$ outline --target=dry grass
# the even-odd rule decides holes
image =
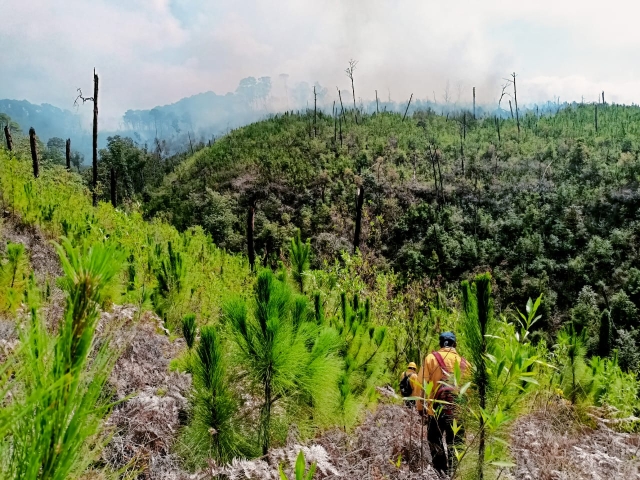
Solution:
[[[134,328],[133,335],[129,336],[126,329],[114,341],[123,351],[108,382],[114,390],[114,396],[119,400],[126,399],[116,407],[106,423],[113,431],[112,440],[103,452],[103,458],[110,467],[117,469],[129,465],[131,469],[140,470],[140,478],[158,479],[187,478],[180,468],[176,457],[171,454],[171,448],[176,437],[187,406],[186,396],[191,384],[190,376],[168,370],[170,359],[176,356],[182,345],[181,340],[170,341],[160,328],[161,321],[155,316],[146,312]],[[136,310],[132,307],[117,307],[111,315],[134,315]],[[114,319],[103,319],[104,323],[112,323]]]
[[[207,472],[203,472],[198,478],[213,478],[217,476],[231,480],[279,479],[278,466],[282,463],[286,471],[290,472],[299,451],[303,451],[308,462],[316,461],[318,465],[315,480],[346,479],[371,480],[393,479],[402,480],[433,480],[441,478],[431,469],[425,430],[424,440],[423,466],[420,460],[420,423],[416,413],[397,405],[382,405],[373,413],[368,414],[363,424],[350,435],[338,430],[329,431],[305,447],[293,442],[284,448],[271,450],[266,457],[255,460],[236,460],[230,465],[222,467],[213,465]],[[399,457],[401,462],[397,464]]]
[[[513,478],[525,480],[579,480],[640,479],[640,436],[617,432],[609,428],[602,422],[597,422],[597,426],[589,427],[580,422],[576,410],[561,400],[557,400],[551,408],[537,411],[518,420],[514,427],[511,438],[511,449],[517,464]]]

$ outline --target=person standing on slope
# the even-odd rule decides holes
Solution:
[[[413,361],[408,364],[407,370],[402,374],[400,382],[400,392],[403,397],[419,397],[421,394],[421,389],[416,370],[417,370],[417,366]],[[405,400],[405,407],[411,408],[415,407],[415,400]]]
[[[431,453],[433,466],[435,470],[442,474],[450,473],[455,465],[454,444],[458,445],[463,442],[464,429],[460,428],[455,436],[452,428],[453,421],[456,416],[455,406],[459,390],[453,384],[453,373],[457,363],[463,375],[468,368],[468,362],[456,352],[457,344],[455,334],[451,332],[443,332],[439,338],[440,350],[427,355],[418,375],[418,380],[421,386],[426,384],[429,395],[425,400],[427,404],[426,410],[427,418],[427,438]],[[422,401],[418,401],[418,409],[421,414],[425,415],[425,406]],[[445,450],[445,440],[447,445],[448,459]],[[425,393],[421,388],[420,395],[424,397]]]

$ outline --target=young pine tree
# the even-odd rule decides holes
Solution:
[[[383,373],[386,353],[385,344],[388,330],[383,326],[375,326],[371,320],[371,313],[370,300],[366,299],[365,304],[361,305],[359,297],[356,293],[352,302],[348,302],[346,294],[342,292],[341,299],[342,322],[338,321],[337,331],[340,336],[342,344],[341,354],[344,361],[344,369],[339,381],[339,410],[342,425],[345,429],[357,421],[361,410],[369,403],[378,381]]]
[[[31,311],[30,324],[23,333],[23,348],[19,351],[11,381],[14,394],[14,404],[4,408],[12,409],[11,423],[4,425],[8,432],[0,446],[0,466],[2,478],[62,480],[81,474],[88,465],[97,458],[101,444],[88,440],[96,437],[108,406],[103,402],[103,388],[117,355],[109,347],[108,339],[96,346],[95,337],[100,307],[105,299],[108,285],[120,270],[123,258],[114,248],[97,245],[82,251],[72,247],[70,241],[66,240],[57,248],[65,275],[61,283],[67,294],[66,307],[57,335],[52,338],[34,306]]]
[[[309,238],[306,242],[302,242],[300,230],[297,230],[295,236],[292,238],[290,248],[290,257],[293,273],[293,277],[299,289],[300,293],[304,293],[304,277],[310,266],[311,248]]]
[[[327,392],[332,392],[337,382],[340,364],[334,353],[337,347],[335,339],[330,332],[319,328],[305,310],[300,299],[294,299],[287,285],[277,279],[271,271],[267,270],[258,273],[253,308],[251,313],[244,300],[235,300],[226,304],[222,310],[229,325],[239,352],[238,363],[243,370],[243,375],[256,393],[262,397],[258,430],[258,442],[264,455],[268,452],[273,433],[272,420],[276,403],[283,403],[283,407],[299,402],[312,403],[315,409],[322,409],[322,403],[327,400]]]
[[[492,332],[493,322],[493,313],[491,295],[491,277],[489,273],[477,275],[472,285],[467,281],[462,282],[462,298],[463,314],[460,326],[461,339],[464,343],[464,350],[472,364],[472,380],[477,389],[480,409],[484,411],[487,407],[487,402],[491,388],[490,377],[487,362],[487,356],[492,350],[491,340],[487,333]],[[484,415],[479,415],[480,422],[478,436],[478,455],[477,478],[484,479],[484,469],[486,442],[486,433]]]
[[[200,341],[197,345],[193,371],[193,390],[190,401],[190,422],[183,432],[181,445],[178,449],[183,450],[184,457],[193,461],[192,467],[204,466],[208,457],[220,462],[228,462],[236,456],[250,456],[255,454],[255,450],[241,433],[242,429],[238,416],[238,400],[234,392],[230,389],[223,346],[219,335],[214,327],[206,326],[201,329]]]
[[[586,352],[584,332],[579,334],[574,330],[573,326],[570,324],[558,334],[558,355],[561,364],[560,381],[565,397],[575,404],[589,395],[593,385],[591,376],[585,361]]]
[[[195,314],[186,314],[182,319],[182,333],[185,340],[189,349],[193,347],[195,341],[196,333],[196,318]]]

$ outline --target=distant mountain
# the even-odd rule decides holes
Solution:
[[[128,110],[122,115],[122,129],[110,131],[100,130],[99,148],[105,148],[108,136],[117,135],[130,137],[137,143],[150,149],[160,148],[162,156],[169,156],[179,152],[187,151],[192,143],[205,142],[225,134],[232,129],[255,122],[284,111],[312,109],[317,102],[317,110],[330,114],[341,111],[340,103],[333,92],[317,83],[301,82],[289,85],[287,75],[283,74],[273,79],[269,77],[248,77],[241,80],[234,92],[220,94],[210,91],[184,98],[174,103],[145,110]],[[73,147],[87,158],[91,157],[91,131],[83,128],[81,116],[69,110],[64,110],[49,104],[36,105],[24,100],[0,100],[0,114],[5,113],[18,123],[25,134],[32,125],[43,142],[52,137],[71,138]],[[463,109],[470,110],[472,106],[458,103],[438,103],[423,99],[413,98],[408,110],[409,115],[418,110],[430,109],[442,114],[457,114]],[[364,100],[360,99],[357,106],[361,112],[406,112],[408,99],[397,102]],[[476,112],[479,117],[486,115],[507,117],[510,112],[491,106],[478,106]],[[554,112],[560,107],[553,104],[544,104],[534,112],[541,114]],[[352,105],[352,92],[345,90],[341,92],[345,109]],[[528,108],[519,108],[522,114]]]
[[[66,138],[70,136],[74,136],[84,132],[81,116],[68,110],[64,110],[49,104],[36,105],[24,100],[16,100],[4,99],[0,101],[0,113],[5,113],[10,116],[12,120],[19,124],[23,131],[27,132],[30,127],[34,128],[40,137],[46,139],[57,136]]]

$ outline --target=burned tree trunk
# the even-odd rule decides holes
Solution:
[[[378,97],[377,90],[375,90],[376,100],[376,113],[379,114],[379,108]]]
[[[13,147],[12,138],[8,125],[5,125],[4,129],[4,133],[6,141],[7,149],[11,152]]]
[[[333,104],[333,142],[334,146],[338,141],[338,117],[336,113],[336,102],[334,99]]]
[[[513,79],[514,97],[515,106],[516,110],[516,116],[517,130],[519,136],[520,132],[519,113],[517,99],[516,76],[516,75],[515,71],[512,75]]]
[[[595,131],[597,134],[598,130],[598,112],[597,105],[595,105]]]
[[[35,131],[32,126],[29,131],[31,153],[33,165],[33,173],[35,178],[39,178],[39,166],[37,148],[36,139],[36,135]]]
[[[514,118],[513,109],[512,104],[510,99],[509,102],[509,103],[511,115],[512,121]]]
[[[67,138],[65,147],[66,167],[69,172],[71,168],[71,140]]]
[[[314,118],[313,125],[314,133],[314,137],[317,137],[317,96],[316,89],[315,85],[313,89],[314,97]]]
[[[414,93],[412,93],[407,106],[403,117],[402,121],[404,121],[407,115],[408,111],[409,108],[412,100],[413,94]]]
[[[115,208],[117,207],[117,184],[116,171],[114,167],[111,167],[110,172],[110,194],[112,206]]]
[[[499,144],[501,142],[500,127],[500,121],[499,117],[496,117],[496,126],[497,130],[498,140]]]
[[[251,271],[255,271],[255,260],[254,237],[254,226],[255,210],[255,206],[251,205],[248,209],[247,216],[247,245],[248,257]]]
[[[356,252],[360,245],[361,228],[362,216],[362,211],[364,200],[364,190],[363,186],[360,186],[357,191],[356,206],[355,228],[353,249],[354,255]]]
[[[355,123],[358,124],[358,112],[356,104],[355,90],[354,83],[354,71],[358,62],[353,59],[349,61],[349,66],[346,70],[347,76],[351,79],[352,92],[354,108],[354,113]]]
[[[476,116],[476,87],[473,87],[473,117],[475,120]]]
[[[344,118],[344,108],[341,96],[341,93],[338,87],[337,88],[339,97],[341,108],[341,117]],[[345,124],[346,126],[346,122],[345,120]]]
[[[98,194],[97,190],[98,178],[98,104],[99,82],[98,76],[95,72],[95,67],[94,70],[94,81],[93,110],[93,133],[92,156],[92,198],[93,206],[96,207],[98,203]]]

